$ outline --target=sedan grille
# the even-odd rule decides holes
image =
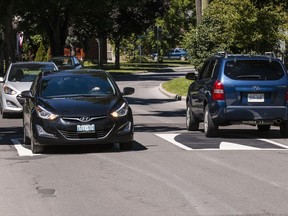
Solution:
[[[59,130],[59,131],[65,138],[70,139],[96,139],[102,139],[109,135],[110,131],[114,128],[109,128],[101,130],[96,130],[95,133],[80,133],[75,131],[71,131]]]
[[[96,120],[103,119],[107,118],[107,116],[103,116],[91,117],[81,116],[83,117],[62,117],[63,120],[70,121],[74,121],[85,122],[89,122],[93,120]]]
[[[114,127],[114,125],[112,121],[106,116],[91,117],[87,117],[83,116],[85,117],[62,117],[62,120],[66,123],[67,127],[58,127],[58,131],[67,139],[102,139],[107,137],[110,133]],[[85,132],[81,131],[77,131],[77,125],[81,125],[83,124],[94,124],[95,126],[95,131],[91,131]]]

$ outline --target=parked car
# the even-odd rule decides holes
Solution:
[[[134,131],[132,111],[123,95],[134,94],[134,89],[129,87],[124,88],[122,93],[119,89],[116,83],[109,74],[102,70],[82,69],[80,70],[67,70],[52,72],[46,72],[40,73],[33,83],[30,90],[22,92],[21,95],[25,100],[23,112],[24,144],[31,144],[31,149],[33,153],[43,152],[45,146],[69,145],[104,144],[119,143],[121,149],[127,150],[133,148],[133,135]]]
[[[54,62],[59,69],[59,70],[68,69],[82,69],[83,67],[80,60],[75,56],[54,56],[56,57],[52,57],[47,61],[52,62]]]
[[[173,49],[168,52],[162,57],[161,58],[165,59],[169,59],[180,60],[184,61],[188,59],[188,55],[186,50],[181,48],[175,48]],[[154,61],[157,61],[158,60],[158,56],[157,52],[153,52],[151,56]]]
[[[52,62],[19,62],[15,63],[11,63],[4,77],[0,77],[0,88],[1,86],[0,95],[1,93],[0,100],[0,110],[3,118],[7,118],[11,116],[11,114],[22,114],[22,101],[20,98],[18,101],[17,97],[21,92],[25,90],[29,90],[32,82],[39,72],[43,71],[52,70],[57,70],[57,66]]]
[[[199,122],[204,122],[204,132],[207,137],[217,136],[219,126],[224,126],[234,124],[246,124],[256,126],[260,132],[268,132],[272,125],[279,126],[282,137],[288,137],[288,77],[285,66],[280,60],[271,56],[229,55],[214,55],[205,61],[202,68],[198,71],[198,75],[195,73],[187,73],[186,78],[194,81],[189,87],[187,96],[186,123],[188,130],[198,130],[199,126]]]

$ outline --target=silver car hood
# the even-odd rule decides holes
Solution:
[[[9,87],[11,87],[19,93],[21,93],[21,92],[26,90],[30,90],[30,88],[32,84],[32,82],[6,82],[5,85]]]

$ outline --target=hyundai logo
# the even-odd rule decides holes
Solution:
[[[79,120],[82,122],[87,122],[91,121],[91,118],[90,117],[82,116],[84,117],[80,117]]]

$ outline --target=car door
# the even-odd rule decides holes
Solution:
[[[204,106],[207,96],[211,90],[211,88],[213,81],[213,74],[215,67],[216,63],[216,59],[209,59],[209,60],[205,62],[202,68],[199,72],[199,77],[195,82],[195,84],[191,90],[191,94],[192,106],[192,110],[198,117],[203,118],[204,114]]]

